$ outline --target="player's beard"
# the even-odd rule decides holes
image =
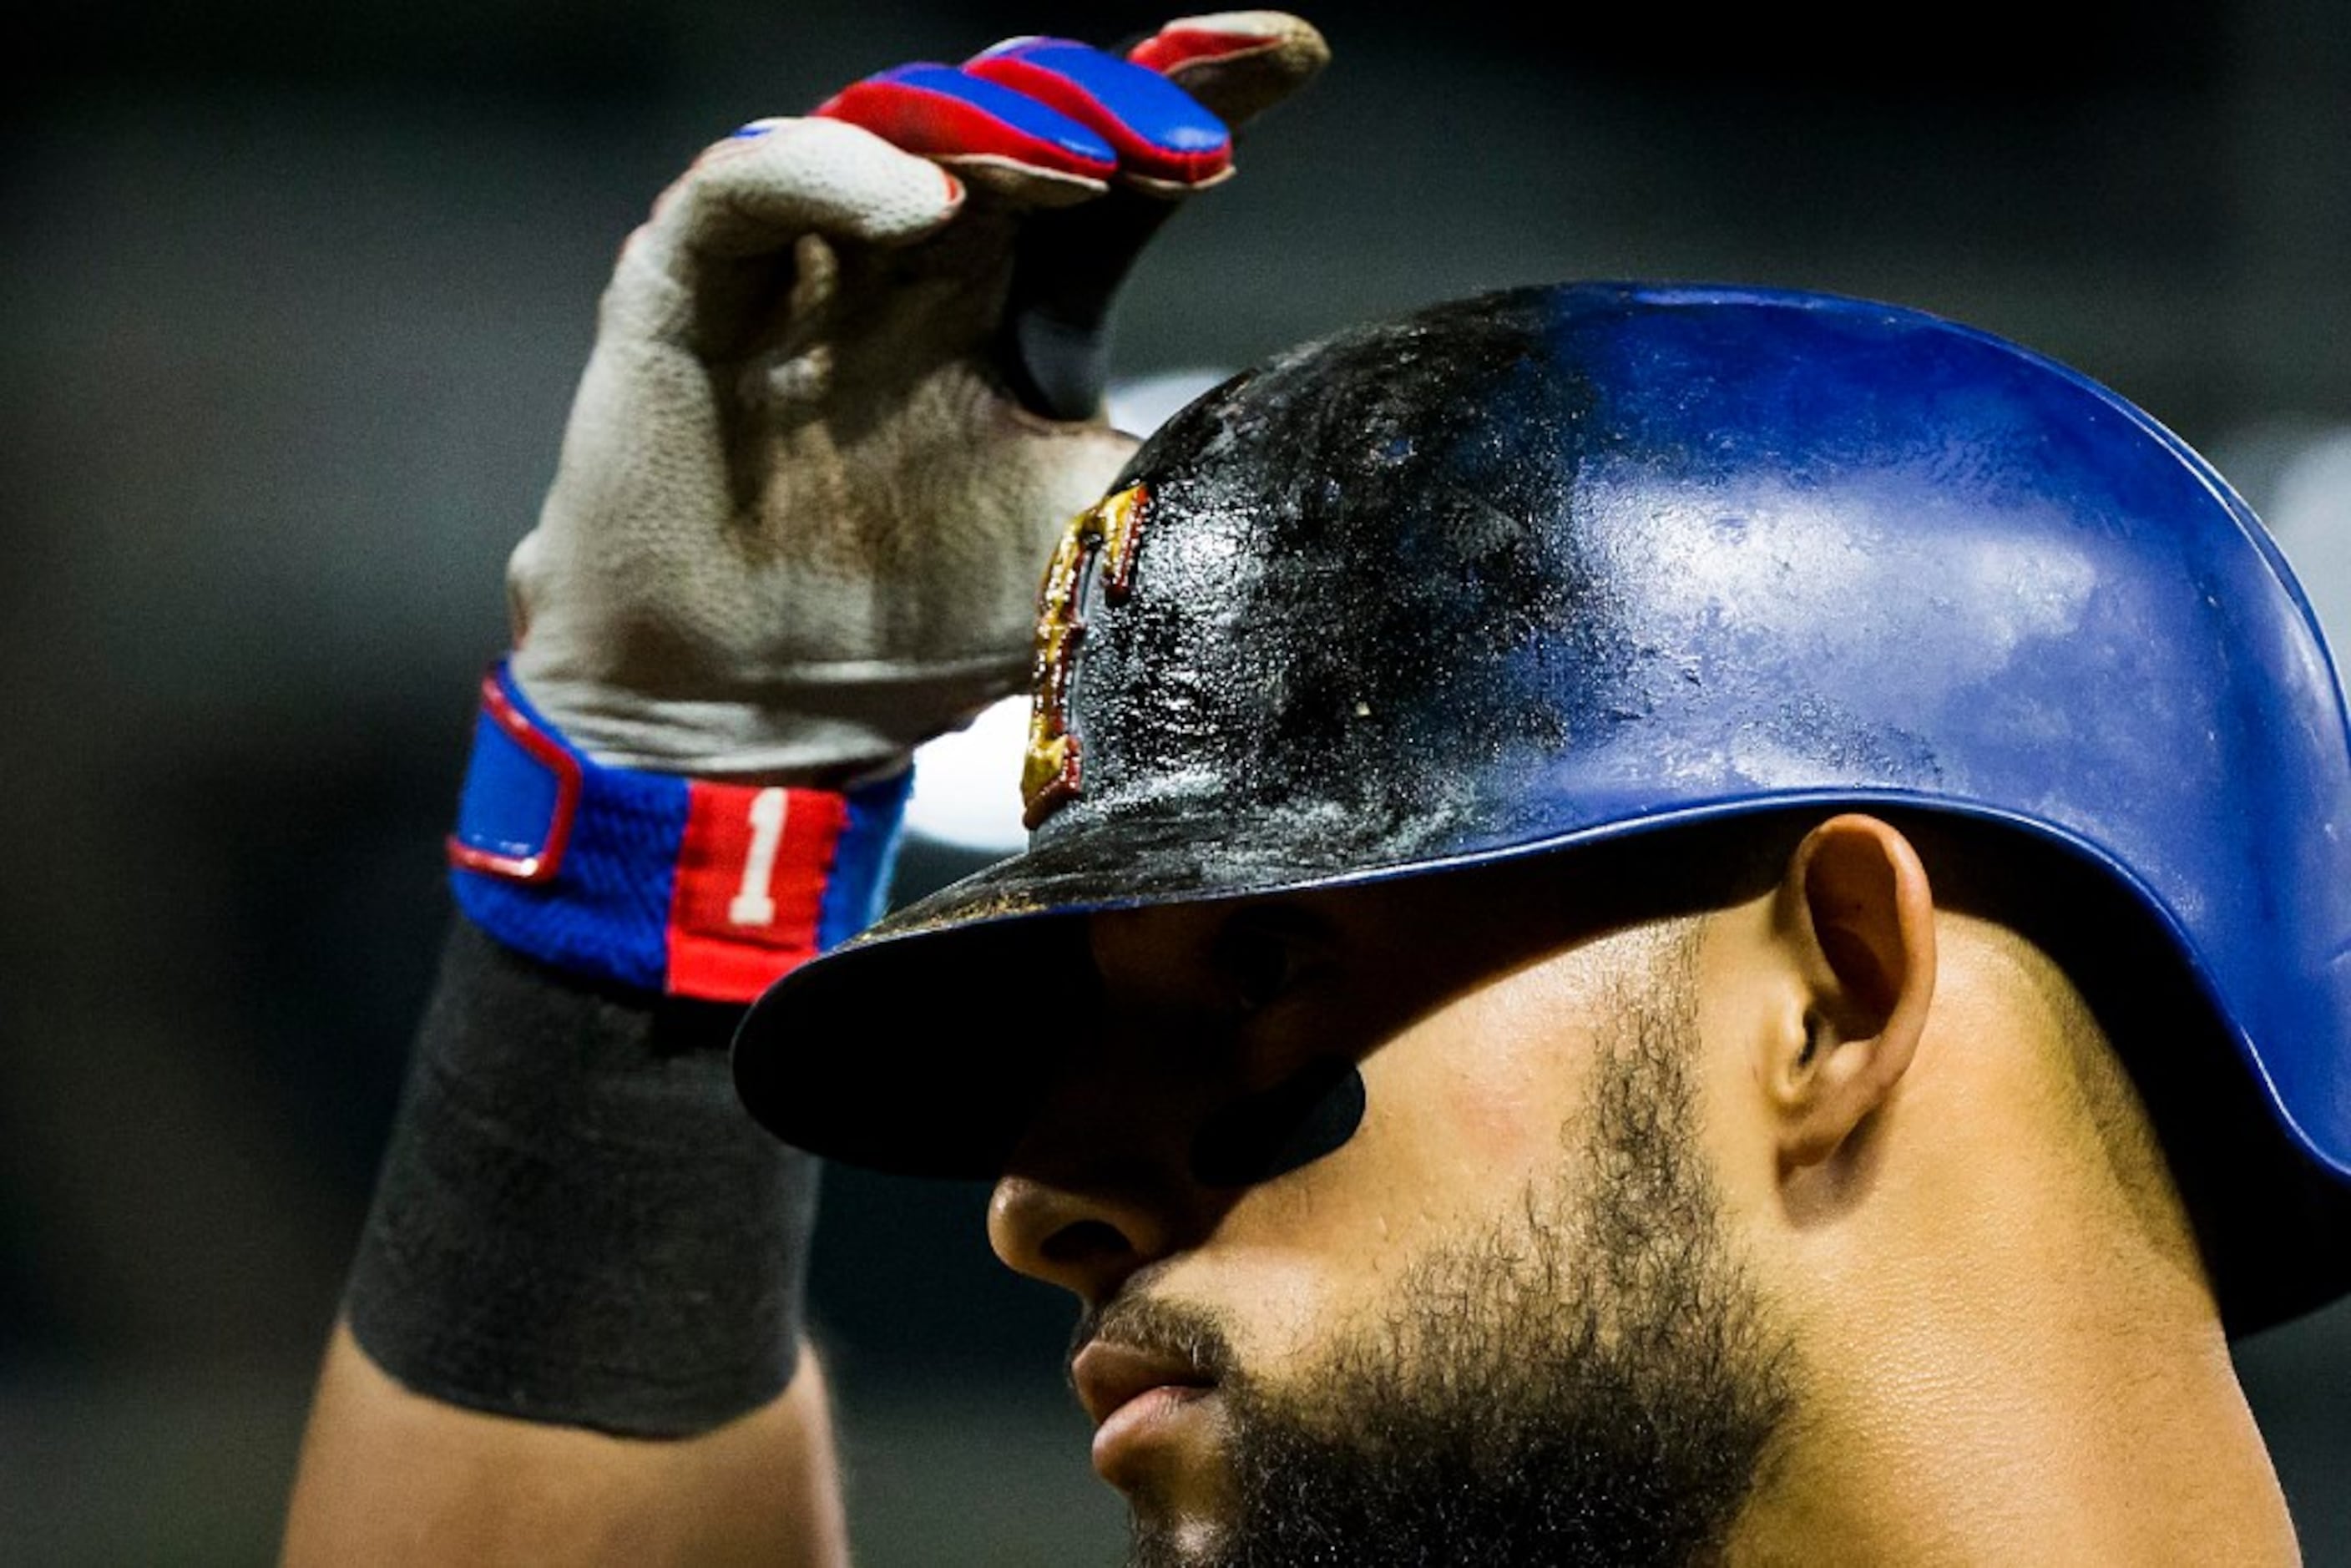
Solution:
[[[1181,1345],[1218,1375],[1235,1505],[1220,1529],[1175,1531],[1137,1512],[1129,1568],[1377,1568],[1382,1565],[1683,1564],[1713,1561],[1761,1474],[1794,1402],[1792,1354],[1727,1241],[1717,1191],[1699,1155],[1689,1069],[1695,1024],[1686,955],[1625,997],[1625,1031],[1604,1050],[1589,1113],[1570,1128],[1566,1179],[1552,1191],[1531,1191],[1511,1220],[1423,1260],[1410,1271],[1383,1333],[1356,1333],[1277,1385],[1237,1367],[1211,1316],[1142,1300],[1119,1316],[1121,1335]]]

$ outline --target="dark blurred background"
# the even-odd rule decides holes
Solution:
[[[707,141],[756,114],[797,112],[865,71],[1043,30],[1113,43],[1163,19],[1130,5],[610,0],[350,7],[259,0],[152,9],[99,1],[48,12],[41,45],[19,41],[0,151],[6,563],[0,576],[0,758],[13,807],[0,817],[0,1558],[12,1563],[243,1563],[269,1556],[302,1413],[447,909],[440,858],[480,667],[503,647],[502,559],[535,514],[612,252],[651,197]],[[1423,15],[1348,0],[1315,10],[1339,57],[1326,81],[1243,145],[1243,177],[1174,223],[1124,307],[1122,362],[1131,374],[1231,366],[1349,319],[1490,286],[1583,276],[1684,277],[1825,287],[1922,305],[2023,340],[2115,384],[2218,459],[2277,530],[2342,639],[2351,632],[2351,8],[2335,0],[1985,0],[1844,21],[1781,6],[1539,9],[1461,0]],[[817,1310],[843,1386],[854,1514],[870,1564],[1102,1562],[1120,1533],[1055,1371],[1067,1313],[987,1258],[978,1193],[835,1173],[818,1248]],[[2351,1314],[2340,1309],[2245,1345],[2242,1367],[2316,1563],[2351,1563]],[[909,856],[909,891],[975,858],[936,844]]]

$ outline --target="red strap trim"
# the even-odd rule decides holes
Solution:
[[[1137,45],[1126,57],[1134,63],[1173,77],[1188,67],[1237,57],[1278,47],[1282,40],[1266,36],[1176,26],[1165,30]]]
[[[536,853],[523,856],[502,855],[463,841],[454,832],[444,840],[448,861],[455,866],[526,883],[543,883],[557,875],[576,818],[582,785],[580,758],[535,727],[505,694],[495,668],[482,679],[482,711],[534,759],[549,768],[554,779],[556,798],[543,842]]]
[[[783,974],[816,955],[822,901],[839,839],[849,820],[846,798],[830,791],[716,783],[695,779],[689,782],[688,816],[678,855],[667,930],[667,992],[722,1001],[750,1002]]]

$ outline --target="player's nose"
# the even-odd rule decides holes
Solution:
[[[992,1194],[987,1224],[992,1246],[1002,1261],[1020,1273],[1064,1287],[1090,1302],[1112,1294],[1129,1274],[1189,1244],[1202,1222],[1203,1195],[1183,1158],[1184,1130],[1197,1115],[1179,1082],[1133,1073],[1125,1052],[1110,1050],[1094,1057],[1088,1069],[1070,1071],[1050,1092],[1008,1161]]]
[[[1000,1260],[1018,1272],[1067,1289],[1088,1303],[1106,1299],[1134,1271],[1169,1254],[1177,1246],[1177,1212],[1150,1171],[1123,1161],[1126,1168],[1099,1168],[1076,1180],[1015,1172],[1000,1176],[992,1194],[987,1221],[990,1244]]]
[[[1187,950],[1183,915],[1146,911],[1132,919],[1095,916],[1087,925],[1095,988],[1080,1012],[1083,1036],[1050,1086],[995,1187],[988,1219],[991,1245],[1007,1266],[1094,1301],[1109,1296],[1134,1271],[1195,1243],[1215,1223],[1218,1197],[1202,1187],[1193,1170],[1190,1148],[1203,1116],[1230,1091],[1204,1062],[1220,1059],[1207,1046],[1212,1017],[1204,1001],[1200,967],[1170,960],[1168,949]]]

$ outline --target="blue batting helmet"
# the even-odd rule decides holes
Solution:
[[[1032,1016],[989,1024],[944,966],[998,961],[1071,914],[1430,873],[1792,807],[1900,807],[1975,821],[2092,871],[2175,953],[2215,1023],[2211,1076],[2251,1108],[2220,1199],[2199,1221],[2232,1327],[2255,1327],[2351,1287],[2351,748],[2341,695],[2311,611],[2257,520],[2204,462],[2144,413],[2079,374],[1984,333],[1879,303],[1745,289],[1589,285],[1499,293],[1347,332],[1281,356],[1190,404],[1138,454],[1107,501],[1078,519],[1047,578],[1029,766],[1028,851],[908,909],[781,982],[752,1009],[737,1046],[737,1082],[753,1114],[789,1142],[860,1163],[929,1173],[993,1174],[1020,1126],[1023,1061],[1040,1062],[1055,1032]],[[2231,1244],[2250,1228],[2287,1232],[2277,1247]],[[2183,1145],[2158,1115],[2176,1170]]]

